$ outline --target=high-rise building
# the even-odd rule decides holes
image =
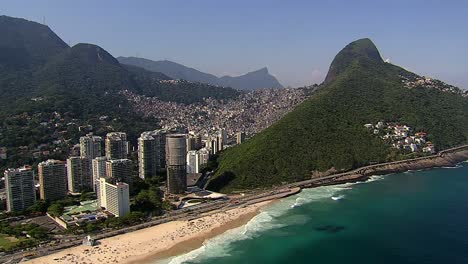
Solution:
[[[194,135],[188,134],[186,140],[186,147],[187,151],[196,150],[195,142],[195,138]]]
[[[189,133],[187,136],[187,151],[195,150],[199,150],[202,146],[202,139],[200,135],[196,134],[194,133],[196,132],[189,132]]]
[[[209,151],[205,148],[203,148],[198,151],[197,152],[197,163],[198,167],[197,169],[197,173],[199,173],[203,167],[204,164],[205,166],[208,162],[209,158]]]
[[[214,155],[218,153],[218,142],[217,137],[210,139],[209,142],[209,146],[210,154],[213,155]]]
[[[207,149],[203,148],[197,151],[191,150],[193,151],[188,151],[187,156],[187,173],[200,173],[203,166],[204,165],[208,163],[209,156],[209,152]]]
[[[227,132],[224,128],[219,131],[219,135],[221,136],[221,140],[222,140],[224,145],[228,144],[227,143]]]
[[[7,212],[17,212],[22,211],[35,204],[36,199],[34,181],[34,175],[33,170],[29,167],[23,167],[16,169],[7,169],[4,173],[5,181],[5,185],[7,201]]]
[[[66,171],[65,162],[56,160],[50,160],[39,163],[38,168],[39,173],[40,195],[40,199],[52,201],[64,198],[67,196],[67,175]]]
[[[97,181],[101,178],[106,178],[107,176],[106,169],[107,171],[107,164],[106,166],[107,158],[105,157],[97,157],[92,160],[92,167],[93,185],[94,191],[96,191],[96,187],[98,183]]]
[[[98,182],[99,182],[97,189],[98,204],[117,217],[121,217],[124,216],[130,212],[129,186],[128,184],[120,182],[115,183],[117,184],[112,184],[108,182],[104,178],[100,178]]]
[[[166,158],[167,180],[167,189],[169,193],[176,194],[180,194],[185,192],[187,188],[187,182],[186,155],[187,154],[186,147],[186,134],[170,134],[166,136]]]
[[[197,155],[197,151],[195,150],[191,150],[187,152],[187,173],[198,173]]]
[[[236,143],[239,144],[243,143],[245,140],[245,133],[243,132],[240,132],[236,133]]]
[[[159,140],[157,131],[148,131],[142,133],[138,140],[138,157],[139,177],[143,179],[152,177],[156,176],[158,170],[161,169],[159,162],[160,160],[159,156],[160,154],[158,147]]]
[[[94,181],[99,180],[99,178],[106,178],[107,176],[106,170],[107,164],[106,166],[107,158],[105,157],[97,157],[92,160],[93,180]]]
[[[108,160],[106,163],[106,179],[110,182],[124,182],[130,185],[131,185],[132,181],[132,164],[131,160],[127,159],[116,159],[112,160]]]
[[[71,157],[67,159],[68,190],[72,193],[79,193],[92,190],[94,189],[92,167],[92,163],[91,159],[84,157]]]
[[[223,150],[224,148],[224,143],[222,135],[218,134],[216,138],[215,137],[216,145],[216,151],[217,153]]]
[[[102,137],[96,136],[91,135],[93,134],[87,134],[86,136],[80,137],[80,156],[83,157],[91,159],[102,156]]]
[[[159,160],[157,164],[158,170],[166,168],[166,137],[168,133],[167,130],[157,130],[156,138],[156,144],[157,154],[158,160]]]
[[[126,159],[128,154],[129,142],[128,144],[126,133],[120,132],[112,132],[107,134],[105,142],[105,146],[106,156],[108,160],[115,159]]]

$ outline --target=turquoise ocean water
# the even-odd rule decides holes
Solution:
[[[441,168],[382,176],[373,176],[366,182],[323,187],[303,190],[300,194],[283,199],[263,209],[261,213],[244,226],[229,231],[205,242],[203,247],[187,253],[161,262],[164,263],[256,263],[341,263],[455,263],[468,264],[468,163],[464,162],[454,168]]]

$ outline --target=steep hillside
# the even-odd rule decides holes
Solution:
[[[70,48],[54,33],[46,26],[22,19],[0,16],[0,23],[0,104],[0,146],[7,148],[8,160],[0,160],[0,168],[15,167],[36,162],[48,158],[64,159],[68,154],[72,145],[77,143],[78,138],[89,130],[101,136],[110,131],[120,130],[126,132],[133,143],[142,131],[153,129],[158,126],[158,120],[154,118],[147,119],[135,112],[126,97],[122,92],[126,90],[139,95],[155,96],[162,100],[184,103],[199,102],[210,96],[217,99],[225,99],[237,97],[240,93],[235,89],[217,87],[205,84],[188,82],[177,82],[165,75],[130,66],[124,67],[110,54],[102,48],[92,44],[78,44]]]
[[[59,53],[68,48],[68,45],[64,42],[49,28],[44,25],[19,18],[15,18],[4,16],[0,16],[0,47],[0,71],[13,70],[17,70],[39,66],[43,64],[51,57]]]
[[[0,116],[7,116],[22,112],[43,111],[54,111],[67,112],[76,117],[114,113],[127,109],[126,99],[118,93],[124,89],[139,94],[158,97],[163,100],[185,103],[198,102],[209,96],[218,99],[225,99],[234,97],[240,94],[236,90],[228,88],[222,88],[200,83],[186,82],[176,84],[162,81],[171,79],[164,74],[147,71],[136,67],[124,67],[110,54],[102,48],[92,44],[80,43],[70,48],[52,31],[46,26],[22,19],[4,16],[0,16],[0,70]]]
[[[370,40],[362,39],[348,45],[336,56],[332,64],[324,87],[315,95],[268,129],[242,144],[226,151],[221,156],[218,170],[209,184],[209,189],[227,191],[263,187],[310,178],[314,171],[324,172],[332,168],[339,170],[347,170],[374,162],[381,162],[398,158],[398,153],[386,143],[363,126],[368,123],[375,123],[381,120],[406,124],[418,131],[424,131],[429,133],[428,137],[439,150],[467,142],[468,136],[468,100],[458,94],[422,87],[409,88],[403,84],[403,78],[412,78],[416,75],[396,66],[383,62],[378,51]]]
[[[167,60],[159,61],[154,61],[142,58],[130,57],[118,57],[118,60],[123,64],[133,65],[144,68],[150,71],[159,72],[163,73],[175,79],[179,79],[210,84],[219,86],[230,87],[241,90],[253,90],[263,88],[281,88],[283,87],[274,76],[270,75],[266,67],[259,70],[247,73],[248,74],[233,77],[231,76],[224,76],[219,78],[214,75],[202,72],[192,68],[173,62]]]

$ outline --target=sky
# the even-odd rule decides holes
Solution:
[[[346,44],[360,38],[369,37],[379,49],[383,58],[416,73],[436,78],[468,90],[468,0],[391,0],[331,0],[327,1],[263,0],[180,0],[154,1],[86,0],[74,1],[52,0],[0,0],[0,14],[41,22],[45,19],[45,23],[66,42],[72,45],[83,42],[97,44],[115,56],[136,56],[154,60],[168,59],[218,76],[227,75],[238,75],[265,67],[284,85],[294,87],[322,82],[334,57]]]

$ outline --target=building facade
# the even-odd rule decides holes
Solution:
[[[88,134],[88,135],[81,137],[80,138],[80,156],[83,157],[91,159],[102,156],[102,146],[103,142],[102,137],[96,136],[91,135],[93,134]]]
[[[105,178],[101,178],[98,182],[99,182],[97,190],[98,204],[117,217],[121,217],[124,216],[130,212],[129,186],[128,184],[120,182],[114,184],[108,183]]]
[[[93,181],[97,181],[99,178],[103,178],[107,177],[106,168],[107,164],[106,166],[107,158],[105,157],[96,157],[96,158],[92,160],[93,179]]]
[[[113,183],[118,182],[122,182],[126,183],[130,185],[132,181],[132,161],[128,159],[117,159],[113,160],[110,160],[106,161],[106,180]]]
[[[172,194],[180,194],[185,192],[187,188],[187,174],[186,157],[187,153],[186,146],[186,134],[169,134],[166,138],[166,158],[167,180],[167,191]]]
[[[138,139],[138,165],[139,177],[143,179],[148,178],[154,177],[157,173],[160,168],[159,161],[159,156],[158,143],[159,139],[156,131],[149,131],[147,132],[143,132]]]
[[[197,173],[201,172],[202,168],[208,163],[209,159],[209,151],[205,148],[203,148],[198,151],[197,152],[197,159],[198,169]]]
[[[128,154],[129,142],[128,144],[126,133],[120,132],[112,132],[107,134],[105,142],[105,151],[106,157],[108,160],[115,159],[126,159]]]
[[[243,143],[245,140],[245,133],[243,132],[240,132],[236,133],[236,143],[239,144]]]
[[[68,190],[72,193],[79,193],[93,190],[94,188],[93,178],[92,161],[91,159],[84,157],[71,157],[67,159],[67,162]]]
[[[187,152],[187,173],[200,173],[203,167],[203,166],[207,164],[209,159],[209,152],[205,147],[197,151],[193,150]]]
[[[66,169],[65,162],[56,160],[48,160],[43,162],[39,163],[38,168],[39,175],[40,193],[40,198],[43,200],[47,200],[52,201],[62,199],[67,196],[67,174]]]
[[[31,167],[23,167],[16,169],[9,169],[4,172],[6,193],[7,209],[8,212],[20,212],[35,204],[36,199],[34,181],[34,173]]]
[[[197,151],[195,150],[191,150],[187,152],[187,173],[198,173],[198,166],[197,162],[198,160],[197,155]]]

